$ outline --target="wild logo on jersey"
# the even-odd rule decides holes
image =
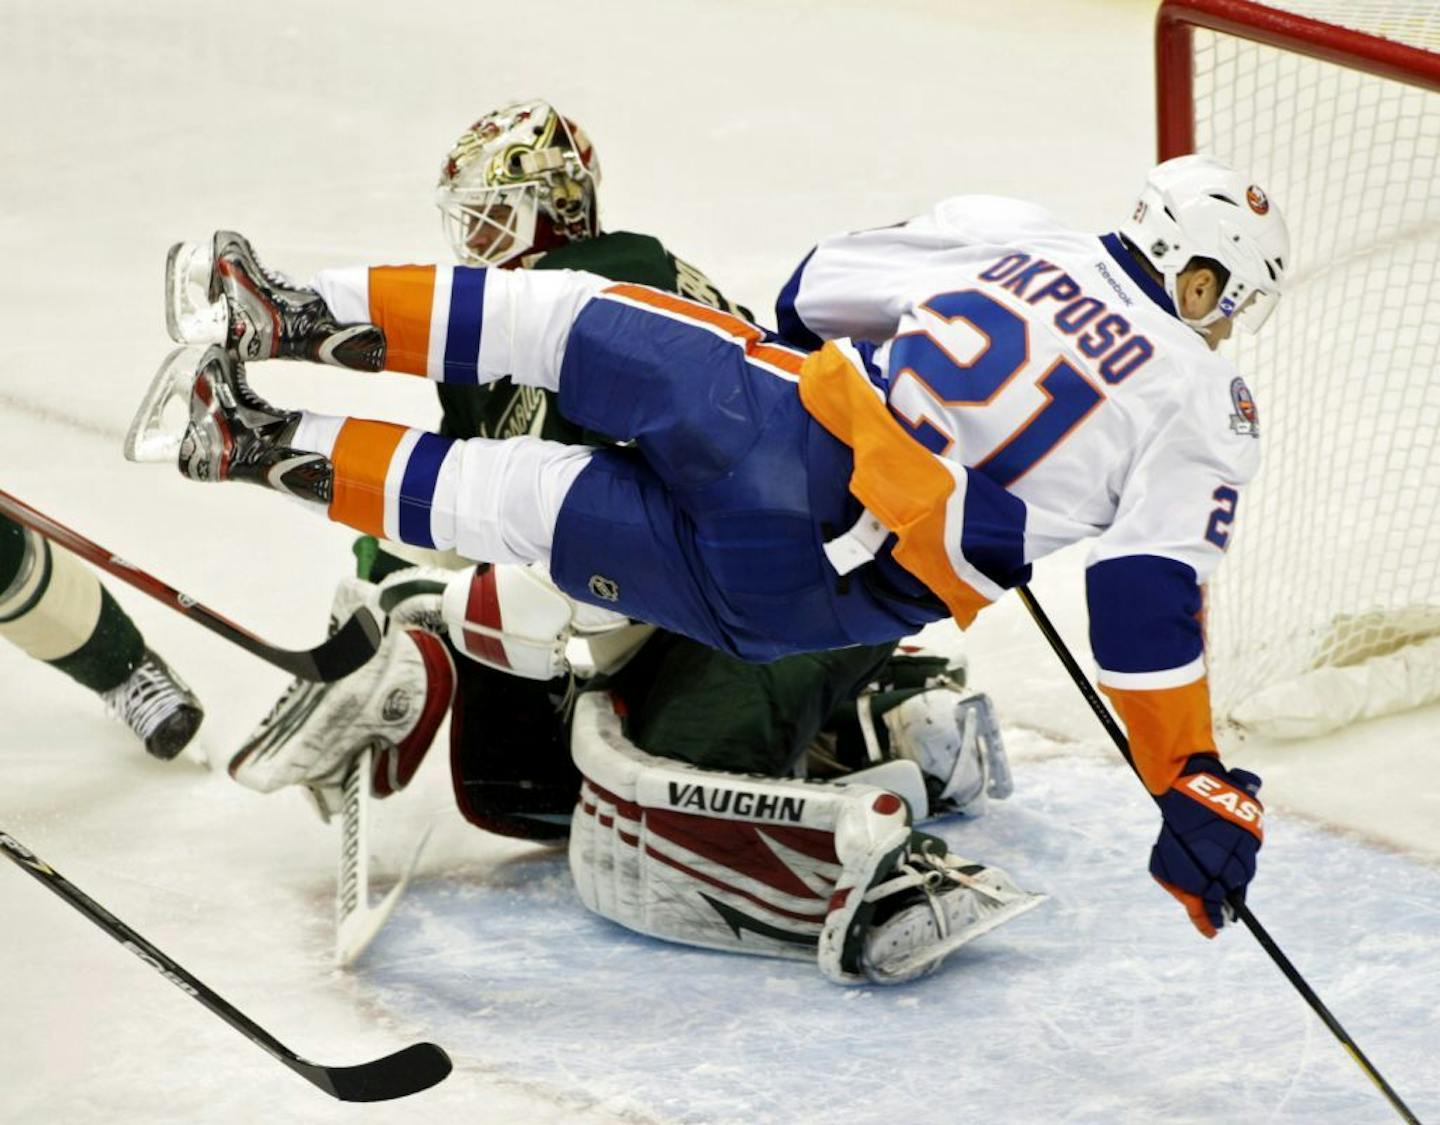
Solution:
[[[1258,438],[1258,412],[1252,396],[1242,378],[1237,377],[1232,380],[1230,391],[1235,412],[1230,416],[1230,427],[1234,433]]]
[[[493,433],[486,433],[488,427],[482,423],[477,436],[504,439],[529,434],[539,436],[544,426],[547,404],[544,389],[527,386],[516,386]]]

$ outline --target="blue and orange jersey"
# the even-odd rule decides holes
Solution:
[[[855,453],[850,490],[896,538],[892,557],[945,602],[962,626],[1005,589],[1028,579],[1031,562],[1080,539],[1095,540],[1086,578],[1093,648],[1101,679],[1130,729],[1137,761],[1151,789],[1163,791],[1190,755],[1212,749],[1199,593],[1228,544],[1241,488],[1258,466],[1258,413],[1234,367],[1176,317],[1167,296],[1114,237],[1069,231],[1032,205],[985,197],[961,197],[908,224],[826,240],[809,255],[781,294],[778,321],[792,345],[827,344],[804,359],[738,317],[663,294],[580,273],[496,273],[445,266],[329,271],[316,282],[338,318],[380,323],[390,344],[386,366],[446,382],[473,382],[508,374],[556,390],[572,325],[593,299],[637,306],[648,312],[658,348],[667,318],[679,318],[743,349],[748,362],[797,385],[805,409]],[[406,437],[378,433],[396,446],[385,481],[363,481],[341,504],[378,527],[454,518],[429,500],[446,458]]]
[[[1144,272],[1118,238],[1070,231],[1034,205],[989,197],[958,197],[909,223],[825,240],[807,256],[783,290],[776,311],[783,335],[798,344],[825,345],[804,365],[800,393],[809,412],[856,452],[852,492],[900,538],[893,555],[945,600],[962,626],[989,600],[1028,578],[1031,562],[1080,539],[1095,540],[1086,574],[1091,640],[1101,682],[1130,730],[1138,766],[1153,792],[1164,791],[1190,754],[1214,750],[1201,623],[1201,589],[1227,547],[1241,487],[1259,466],[1254,400],[1232,365],[1178,318],[1163,288]]]

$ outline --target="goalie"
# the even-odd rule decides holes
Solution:
[[[451,699],[451,769],[458,807],[469,822],[489,831],[538,840],[571,839],[572,869],[586,905],[636,930],[701,945],[820,959],[836,979],[902,979],[938,964],[948,950],[1040,901],[1015,891],[1003,875],[947,857],[939,840],[912,834],[895,789],[915,816],[958,810],[974,814],[1011,787],[989,700],[962,694],[964,671],[934,657],[892,656],[890,643],[793,656],[760,667],[565,597],[542,570],[506,565],[455,572],[416,567],[366,538],[357,543],[361,577],[343,582],[331,614],[339,621],[366,599],[390,613],[391,630],[380,653],[362,672],[334,686],[296,682],[233,759],[232,774],[261,791],[305,783],[328,814],[339,805],[339,779],[360,747],[377,746],[372,791],[382,797],[408,784],[433,739]],[[574,268],[655,286],[746,316],[707,277],[648,236],[599,229],[597,158],[584,132],[546,103],[531,100],[486,113],[461,136],[443,163],[437,200],[455,257],[467,264],[544,269]],[[453,437],[503,437],[525,432],[560,441],[600,440],[561,418],[550,394],[502,381],[488,386],[441,385],[442,432]],[[177,284],[168,312],[176,338],[218,310]],[[678,825],[710,842],[698,853],[665,836]],[[771,806],[806,810],[800,824],[765,819]],[[682,805],[645,805],[640,790],[669,796],[672,781]],[[587,661],[580,680],[571,674],[566,642]],[[847,778],[843,786],[795,780],[805,774]],[[774,858],[759,876],[752,868],[758,847]],[[839,882],[846,901],[836,913],[828,903]],[[820,941],[830,915],[832,931],[851,940]],[[648,845],[626,858],[626,848],[642,834]],[[803,839],[804,857],[779,841]],[[626,814],[596,802],[621,798]]]
[[[531,718],[530,735],[542,761],[557,744],[574,750],[570,788],[555,771],[544,785],[570,812],[540,812],[523,782],[497,789],[489,776],[468,777],[466,748],[452,746],[452,774],[460,810],[473,822],[509,835],[557,839],[568,829],[570,869],[583,903],[606,918],[653,937],[737,952],[817,960],[822,973],[839,983],[896,983],[930,972],[954,949],[1039,904],[1043,897],[1018,890],[1003,871],[953,856],[939,838],[914,830],[913,821],[951,811],[975,815],[1012,788],[1002,744],[989,698],[962,691],[964,671],[936,657],[900,656],[882,662],[856,699],[791,717],[787,732],[806,739],[807,756],[790,764],[835,775],[827,782],[715,767],[718,752],[751,726],[744,714],[748,702],[684,680],[686,642],[571,600],[532,567],[482,564],[464,572],[405,566],[376,584],[357,579],[342,585],[333,614],[339,619],[363,600],[389,613],[387,640],[363,671],[329,685],[297,681],[230,763],[236,780],[262,791],[306,784],[326,814],[338,807],[341,778],[356,751],[377,748],[372,790],[383,798],[407,785],[423,760],[455,687],[451,651],[504,677],[573,685],[574,703]],[[785,741],[763,739],[745,748],[748,761],[783,761]],[[588,651],[596,662],[575,678],[569,655]],[[503,693],[491,699],[498,725],[506,726]],[[672,742],[649,742],[658,731]]]

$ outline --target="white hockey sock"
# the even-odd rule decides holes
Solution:
[[[308,411],[301,411],[302,417],[291,442],[292,447],[303,451],[320,453],[328,459],[333,457],[335,442],[345,421],[344,417],[319,414]]]
[[[549,561],[555,524],[567,492],[591,459],[591,450],[526,436],[503,440],[476,438],[463,442],[458,473],[437,485],[435,503],[441,504],[441,491],[453,488],[457,551],[467,558],[497,563]]]

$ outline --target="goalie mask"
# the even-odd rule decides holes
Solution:
[[[1183,322],[1198,330],[1226,316],[1253,334],[1268,318],[1281,294],[1289,257],[1289,240],[1286,222],[1262,189],[1212,157],[1192,154],[1167,161],[1152,169],[1129,221],[1119,231],[1162,275],[1165,288]],[[1176,280],[1194,258],[1212,259],[1229,274],[1223,279],[1216,308],[1195,321],[1179,314]]]
[[[567,243],[594,237],[599,231],[597,189],[601,166],[588,138],[575,123],[561,116],[548,102],[533,100],[513,103],[486,114],[462,134],[443,162],[436,194],[446,238],[458,259],[473,266],[504,266]]]

